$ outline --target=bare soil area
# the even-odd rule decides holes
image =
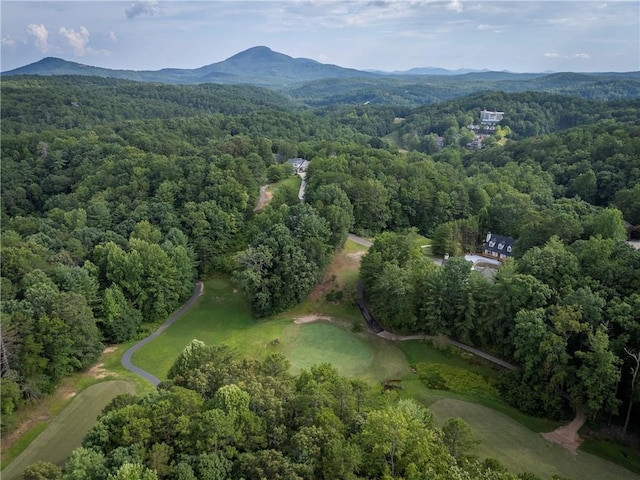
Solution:
[[[579,429],[584,425],[586,418],[582,412],[578,412],[572,422],[566,425],[564,425],[551,432],[541,434],[547,440],[560,445],[575,453],[582,443],[582,439],[578,433]]]
[[[295,324],[302,324],[311,323],[320,320],[332,321],[332,318],[327,316],[319,315],[315,314],[311,314],[296,318],[294,321]]]

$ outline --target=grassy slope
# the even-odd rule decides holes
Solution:
[[[114,380],[93,385],[79,393],[73,400],[60,414],[56,416],[42,433],[9,465],[2,472],[2,479],[7,480],[21,479],[22,470],[27,466],[37,461],[46,461],[58,464],[62,464],[72,450],[79,446],[83,438],[95,422],[103,408],[116,396],[123,393],[135,393],[135,389],[131,383],[121,380]]]
[[[517,473],[526,471],[534,473],[542,478],[547,478],[554,475],[575,479],[622,480],[638,479],[638,476],[623,468],[581,451],[575,454],[560,446],[547,441],[543,437],[495,410],[473,403],[447,398],[438,401],[429,407],[434,416],[437,425],[441,425],[449,417],[461,417],[471,426],[474,432],[481,441],[475,452],[480,458],[491,457],[497,459],[510,470]]]

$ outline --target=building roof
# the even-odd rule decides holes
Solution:
[[[513,238],[505,236],[494,234],[490,232],[487,234],[484,249],[486,251],[500,255],[513,256],[513,250],[515,242]]]

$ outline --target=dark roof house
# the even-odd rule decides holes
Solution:
[[[509,258],[513,256],[513,252],[515,241],[513,238],[495,234],[488,231],[483,249],[483,253],[488,256],[504,259],[505,258]]]

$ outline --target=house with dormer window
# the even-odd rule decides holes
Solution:
[[[495,234],[488,232],[485,241],[483,249],[483,255],[501,259],[509,258],[513,256],[513,252],[515,241],[513,238]]]

